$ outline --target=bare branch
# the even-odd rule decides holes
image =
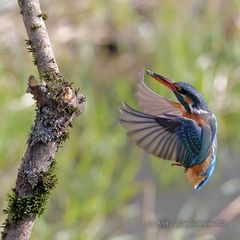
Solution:
[[[54,56],[51,46],[44,20],[44,15],[41,10],[39,0],[18,0],[26,30],[29,38],[29,42],[28,43],[31,47],[35,62],[37,66],[39,73],[43,73],[52,69],[53,72],[59,73],[59,69]]]

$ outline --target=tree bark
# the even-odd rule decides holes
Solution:
[[[59,69],[54,56],[49,38],[44,20],[48,16],[41,12],[39,0],[18,0],[18,2],[23,19],[24,24],[31,44],[32,44],[33,54],[36,54],[37,59],[35,59],[38,70],[40,73],[45,71],[50,68],[54,70],[55,72],[59,73]]]
[[[55,157],[56,152],[68,136],[68,128],[71,124],[74,118],[83,112],[85,97],[73,89],[70,83],[61,76],[51,46],[44,20],[48,17],[41,12],[39,0],[19,0],[18,2],[29,39],[26,42],[29,51],[31,51],[41,79],[44,82],[40,83],[32,76],[29,77],[27,92],[32,94],[36,102],[37,108],[35,122],[30,134],[26,151],[19,169],[16,181],[16,185],[9,197],[8,207],[5,211],[7,218],[3,224],[2,239],[21,240],[25,240],[29,239],[36,216],[41,214],[44,210],[50,191],[55,185],[56,181],[56,177],[54,173]]]

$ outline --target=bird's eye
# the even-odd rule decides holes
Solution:
[[[181,93],[183,89],[181,86],[177,85],[175,87],[177,91]]]
[[[184,88],[178,85],[175,85],[175,87],[178,93],[180,93],[184,95],[186,95],[187,92],[186,91]]]

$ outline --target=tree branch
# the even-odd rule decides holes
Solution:
[[[30,134],[28,141],[28,146],[19,169],[16,181],[16,186],[9,196],[8,207],[3,211],[8,215],[3,225],[3,230],[2,235],[3,239],[12,239],[25,240],[29,239],[36,216],[41,214],[44,210],[45,206],[50,194],[50,190],[54,187],[57,179],[54,173],[55,166],[55,162],[54,158],[57,150],[68,136],[68,128],[71,124],[74,118],[83,112],[85,97],[77,92],[79,91],[73,89],[70,83],[61,76],[52,49],[44,21],[46,15],[41,12],[40,5],[38,0],[19,0],[19,4],[29,39],[26,41],[28,48],[33,54],[34,62],[38,69],[40,77],[46,84],[38,82],[33,75],[29,79],[27,92],[31,93],[36,101],[37,108],[35,122]]]
[[[19,5],[25,26],[29,39],[28,43],[31,47],[34,57],[35,63],[37,66],[39,73],[43,73],[51,69],[55,72],[59,74],[59,69],[54,56],[51,46],[44,20],[47,16],[41,12],[39,0],[18,0]]]

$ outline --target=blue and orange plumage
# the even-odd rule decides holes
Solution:
[[[135,110],[126,104],[120,109],[120,122],[127,131],[130,138],[140,147],[146,151],[160,158],[174,161],[173,165],[184,166],[187,178],[193,185],[196,190],[201,189],[208,181],[213,173],[216,161],[217,147],[217,123],[215,115],[209,111],[206,102],[200,93],[188,83],[182,82],[175,82],[160,75],[147,70],[147,74],[151,76],[170,89],[175,95],[179,102],[173,101],[157,94],[147,87],[144,82],[144,71],[141,72],[140,81],[138,86],[137,97],[140,105],[143,109],[144,113]]]

